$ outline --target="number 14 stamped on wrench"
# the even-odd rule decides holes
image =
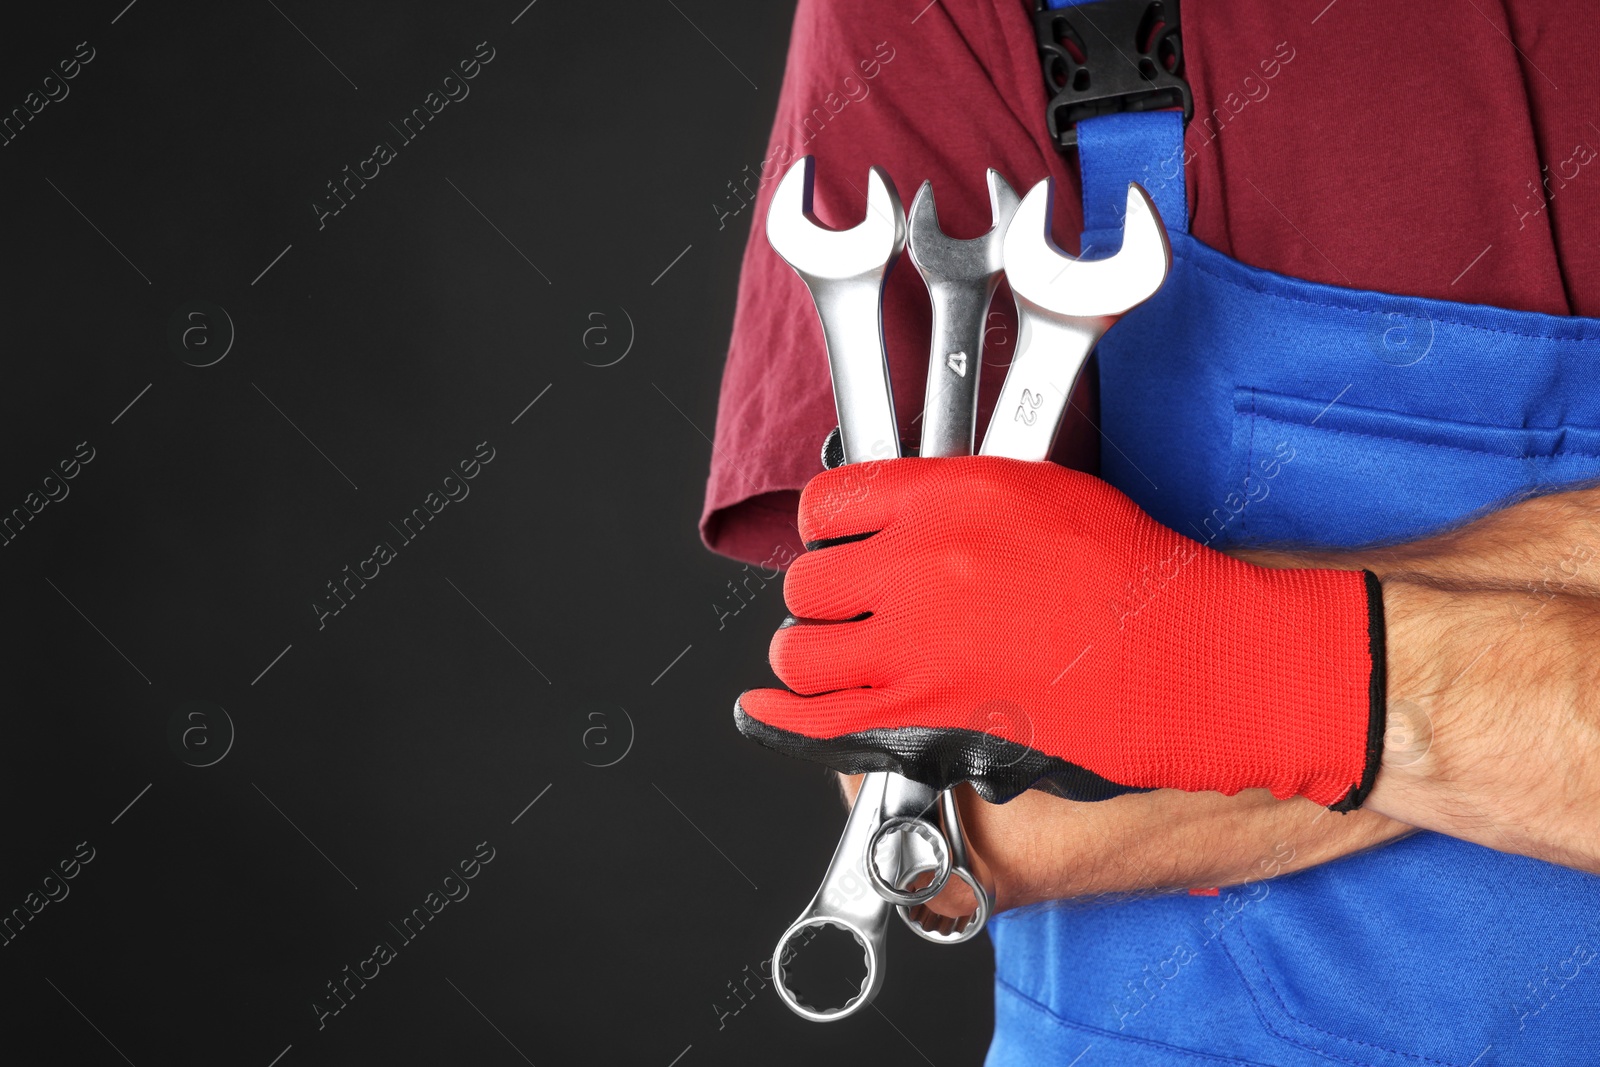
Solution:
[[[939,229],[930,185],[925,183],[911,206],[910,253],[930,292],[934,315],[921,448],[922,456],[962,456],[973,451],[984,317],[1003,270],[1016,300],[1020,327],[1017,349],[981,447],[980,454],[1039,461],[1047,459],[1078,375],[1095,344],[1118,317],[1153,295],[1167,276],[1171,252],[1157,211],[1141,187],[1129,185],[1122,248],[1110,258],[1088,261],[1066,256],[1049,237],[1053,184],[1041,180],[1022,202],[995,171],[987,172],[994,226],[988,234],[969,241],[952,240]],[[983,928],[993,904],[993,892],[971,868],[955,797],[889,772],[867,773],[821,888],[780,940],[774,954],[773,982],[789,1008],[813,1022],[843,1019],[867,1005],[881,988],[890,908],[918,935],[941,944],[967,940]],[[840,428],[823,453],[829,465],[901,455],[881,322],[882,286],[906,242],[906,216],[891,180],[878,167],[869,171],[866,219],[847,231],[824,228],[811,212],[815,161],[807,156],[791,166],[775,192],[767,217],[768,242],[808,286],[821,321]],[[863,948],[867,974],[854,995],[838,1008],[814,1008],[793,994],[785,970],[795,936],[821,926],[849,932]],[[954,873],[976,900],[975,911],[964,919],[928,926],[935,919],[920,907],[940,893]]]

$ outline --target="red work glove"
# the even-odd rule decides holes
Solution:
[[[1223,555],[1158,524],[1121,493],[1094,477],[1049,463],[970,457],[876,461],[842,467],[816,476],[802,494],[798,523],[810,550],[788,572],[784,597],[793,616],[771,641],[770,663],[792,692],[760,688],[743,693],[734,712],[739,730],[764,745],[845,771],[894,770],[937,788],[967,779],[991,802],[1037,786],[1079,801],[1156,788],[1223,792],[1265,787],[1280,799],[1299,794],[1340,811],[1358,807],[1373,783],[1385,721],[1381,587],[1369,571],[1270,570]]]

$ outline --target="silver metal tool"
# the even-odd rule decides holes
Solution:
[[[923,182],[908,213],[908,253],[928,288],[933,313],[929,361],[919,454],[925,457],[966,456],[973,452],[982,348],[988,309],[1003,273],[1003,239],[1020,200],[1005,179],[991,168],[986,173],[992,220],[991,230],[979,237],[962,241],[947,236],[940,226],[931,182]],[[940,793],[940,819],[952,856],[953,875],[966,884],[974,899],[974,910],[962,919],[948,919],[922,907],[897,906],[900,917],[919,937],[939,943],[958,943],[975,937],[984,928],[994,902],[993,888],[979,879],[968,858],[957,802],[951,790]]]
[[[774,985],[789,1008],[813,1022],[847,1018],[871,1001],[882,985],[888,911],[892,903],[914,908],[938,895],[954,866],[968,867],[955,801],[894,774],[867,774],[825,878],[815,897],[780,939],[773,958]],[[1048,237],[1052,187],[1047,179],[1029,192],[1004,233],[1002,261],[1018,302],[1021,327],[1017,351],[983,443],[983,454],[1043,460],[1048,454],[1074,382],[1093,345],[1117,318],[1155,292],[1167,274],[1171,256],[1159,216],[1142,189],[1130,185],[1122,251],[1107,259],[1084,262],[1063,254]],[[877,167],[868,174],[868,219],[850,231],[827,231],[810,214],[814,162],[808,156],[789,170],[777,189],[768,216],[768,241],[807,283],[822,319],[846,462],[900,454],[881,328],[882,283],[904,243],[904,218],[891,182]],[[857,993],[838,1009],[819,1009],[801,1002],[788,987],[785,965],[793,958],[792,940],[802,932],[829,925],[851,933],[862,947],[868,972]],[[925,818],[937,802],[941,808],[943,831]],[[931,875],[915,892],[906,888]]]
[[[966,885],[974,899],[973,910],[966,915],[952,918],[933,911],[930,904],[911,907],[899,905],[897,911],[903,921],[919,937],[938,944],[955,944],[970,940],[985,928],[995,902],[995,889],[989,882],[980,878],[972,865],[959,808],[953,790],[947,789],[939,793],[940,820],[951,856],[951,874]]]
[[[1098,340],[1122,314],[1142,303],[1161,287],[1170,266],[1170,247],[1156,207],[1142,188],[1129,183],[1121,248],[1113,257],[1081,261],[1062,252],[1050,237],[1054,181],[1046,179],[1033,186],[1018,209],[1004,239],[1004,268],[1018,307],[1019,331],[1016,351],[981,446],[981,454],[1031,460],[1047,459],[1078,375]]]
[[[937,791],[895,774],[867,773],[826,876],[813,901],[781,937],[774,955],[773,982],[789,1008],[814,1022],[843,1018],[864,1006],[881,987],[889,908],[896,904],[915,906],[935,897],[949,878],[952,857],[942,830],[927,817],[937,805]],[[905,242],[905,217],[897,192],[887,175],[876,167],[869,170],[866,220],[847,231],[824,228],[813,215],[814,159],[808,155],[791,167],[774,193],[767,220],[768,242],[808,286],[819,315],[827,350],[845,463],[901,455],[881,323],[882,287]],[[868,973],[857,993],[838,1009],[818,1009],[800,1002],[789,988],[783,963],[792,957],[791,941],[804,931],[826,925],[850,932],[863,948]],[[930,875],[915,891],[908,887]]]

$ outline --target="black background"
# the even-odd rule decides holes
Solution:
[[[719,621],[737,565],[704,551],[695,531],[748,211],[718,227],[727,182],[761,160],[779,83],[793,4],[721,0],[337,5],[282,0],[223,5],[113,0],[9,13],[0,51],[0,113],[20,106],[86,40],[95,57],[0,150],[6,326],[0,514],[35,503],[49,473],[84,441],[95,455],[0,551],[7,643],[0,916],[39,900],[50,872],[85,841],[95,857],[0,948],[5,1062],[88,1064],[595,1063],[977,1062],[987,1044],[992,1008],[986,943],[938,950],[895,928],[881,1008],[829,1027],[801,1022],[756,982],[740,1011],[728,988],[756,969],[817,884],[844,817],[824,774],[742,742],[729,721],[734,694],[767,678],[764,649],[783,608],[777,582]],[[483,441],[495,457],[411,544],[391,530]],[[483,842],[495,857],[411,944],[392,929]],[[410,144],[391,129],[482,43],[494,57]],[[385,540],[398,556],[321,628],[312,605]],[[321,226],[311,205],[385,140],[397,157]],[[315,1005],[383,940],[398,956],[320,1028]]]

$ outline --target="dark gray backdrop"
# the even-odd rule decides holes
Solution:
[[[823,774],[742,742],[729,721],[734,694],[767,678],[764,647],[783,610],[777,583],[718,623],[734,564],[705,552],[695,531],[748,211],[718,228],[726,183],[762,159],[793,5],[720,0],[344,5],[107,1],[9,12],[0,52],[4,192],[5,321],[0,587],[7,618],[4,754],[0,1060],[68,1064],[603,1063],[976,1062],[991,1028],[987,944],[938,950],[896,929],[882,1008],[826,1028],[793,1019],[752,974],[815,886],[843,821]],[[449,101],[406,135],[401,121],[433,91]],[[332,1013],[344,968],[376,975]],[[430,502],[438,511],[409,543],[395,527]],[[339,611],[326,583],[365,573]]]

